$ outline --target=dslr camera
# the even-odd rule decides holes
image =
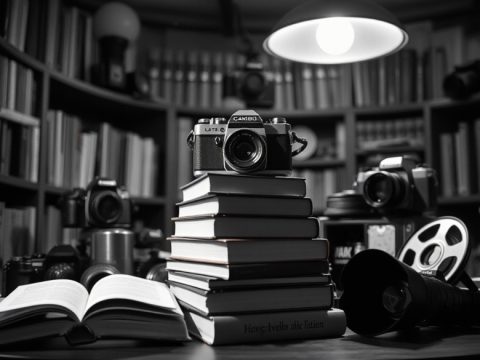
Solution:
[[[223,98],[234,97],[243,99],[247,107],[261,107],[268,108],[274,106],[274,89],[273,74],[264,70],[262,62],[258,60],[256,56],[249,56],[247,59],[243,68],[234,71],[224,76],[223,81]]]
[[[303,151],[308,143],[305,139],[299,139],[291,129],[291,125],[287,123],[285,118],[280,117],[264,120],[254,110],[240,110],[232,114],[228,121],[224,117],[200,118],[188,137],[187,142],[193,151],[193,169],[195,177],[206,172],[234,172],[242,174],[279,175],[287,175],[291,173],[292,167],[292,157]],[[296,142],[302,143],[302,147],[292,151],[292,146]]]
[[[124,188],[117,186],[116,180],[105,178],[97,177],[90,182],[86,189],[76,188],[64,195],[61,201],[60,206],[62,210],[62,222],[64,227],[99,228],[122,227],[130,227],[131,222],[132,204],[128,193]]]
[[[366,203],[377,210],[382,213],[400,213],[404,212],[413,213],[423,213],[432,210],[436,207],[437,199],[437,190],[438,184],[435,171],[432,169],[421,165],[417,166],[416,161],[406,156],[399,156],[387,158],[381,161],[378,167],[368,171],[361,172],[357,175],[356,186],[359,193],[363,195]]]
[[[36,254],[25,256],[17,256],[13,257],[6,262],[3,267],[3,284],[2,295],[6,296],[18,286],[31,283],[54,279],[64,279],[79,280],[83,264],[76,249],[69,245],[57,245],[50,250],[47,254]]]
[[[443,83],[443,88],[446,95],[451,98],[457,100],[465,99],[480,91],[480,60],[477,60],[461,66],[456,66],[454,71],[445,77]]]

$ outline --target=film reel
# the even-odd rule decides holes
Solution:
[[[429,223],[424,226],[411,236],[401,249],[399,254],[398,259],[411,267],[418,272],[437,271],[441,273],[447,282],[454,284],[460,281],[470,288],[473,283],[469,276],[463,271],[470,255],[471,249],[467,227],[460,219],[453,217],[441,217],[436,220]]]

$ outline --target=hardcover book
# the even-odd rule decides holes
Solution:
[[[312,215],[312,201],[308,198],[267,197],[243,195],[232,195],[210,194],[193,200],[178,203],[179,217],[191,216],[212,215],[220,214],[225,215],[275,216],[288,217],[307,217]]]
[[[201,313],[207,315],[273,311],[303,309],[327,309],[333,307],[334,293],[333,285],[313,285],[312,284],[270,287],[266,288],[242,289],[204,290],[184,284],[170,282],[170,287],[176,298],[198,310]]]
[[[259,176],[243,175],[220,173],[206,173],[180,188],[183,196],[183,201],[192,200],[211,193],[222,194],[236,194],[270,196],[304,197],[306,193],[306,188],[305,179],[297,177],[277,177]]]
[[[175,259],[197,261],[221,263],[226,264],[284,261],[319,260],[328,258],[329,245],[328,240],[324,239],[223,239],[208,240],[174,237],[168,237],[171,245],[171,258]]]
[[[269,217],[211,216],[192,217],[177,217],[172,219],[175,225],[174,236],[179,237],[187,237],[211,239],[216,238],[317,238],[319,231],[319,225],[317,218],[287,218]]]
[[[319,285],[327,285],[331,283],[331,277],[329,274],[308,276],[286,277],[260,278],[232,280],[226,280],[210,276],[176,271],[168,271],[168,281],[174,282],[191,286],[201,289],[206,290],[237,289],[247,288],[251,289],[256,288],[262,288],[280,286],[314,284]]]
[[[71,345],[93,342],[103,338],[132,338],[162,341],[185,341],[189,338],[183,314],[177,302],[165,284],[127,275],[117,274],[105,277],[96,283],[89,294],[81,284],[72,280],[58,279],[19,286],[0,303],[0,344],[5,344],[47,337],[64,336]]]
[[[189,331],[192,335],[211,345],[219,345],[293,340],[298,339],[315,339],[342,336],[346,330],[346,319],[343,311],[335,308],[327,310],[307,310],[272,312],[245,314],[204,316],[198,313],[181,301]]]
[[[303,261],[268,262],[239,264],[222,264],[199,262],[171,260],[167,260],[166,269],[169,271],[180,271],[190,273],[215,277],[220,279],[231,280],[269,278],[277,278],[307,276],[320,276],[329,273],[330,267],[328,260]]]

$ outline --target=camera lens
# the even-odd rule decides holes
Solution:
[[[266,154],[266,143],[263,137],[249,130],[240,130],[231,135],[227,140],[225,144],[224,153],[225,160],[230,167],[234,170],[241,173],[251,172],[263,169],[265,168]]]
[[[364,194],[365,200],[370,206],[378,208],[385,207],[395,203],[401,201],[404,194],[404,184],[401,178],[396,173],[381,172],[377,172],[366,179],[364,185]]]
[[[245,75],[243,83],[241,87],[241,90],[244,96],[249,97],[257,97],[262,94],[265,89],[265,84],[266,82],[265,77],[262,73],[258,72],[250,72]]]
[[[100,223],[105,224],[112,224],[118,221],[121,215],[122,211],[122,203],[117,193],[110,191],[103,191],[94,195],[91,200],[90,209],[91,216]]]

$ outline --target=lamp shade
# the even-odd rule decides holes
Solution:
[[[126,40],[131,41],[135,40],[138,36],[140,31],[140,22],[138,16],[134,10],[125,4],[118,2],[111,2],[103,5],[96,11],[93,20],[93,27],[95,35],[99,38],[107,36],[114,36],[126,39]]]
[[[300,5],[289,12],[277,23],[272,32],[265,40],[263,44],[264,48],[269,54],[285,59],[298,62],[322,64],[335,64],[356,62],[371,59],[392,53],[402,48],[408,42],[408,35],[394,15],[382,7],[368,0],[313,0]]]

